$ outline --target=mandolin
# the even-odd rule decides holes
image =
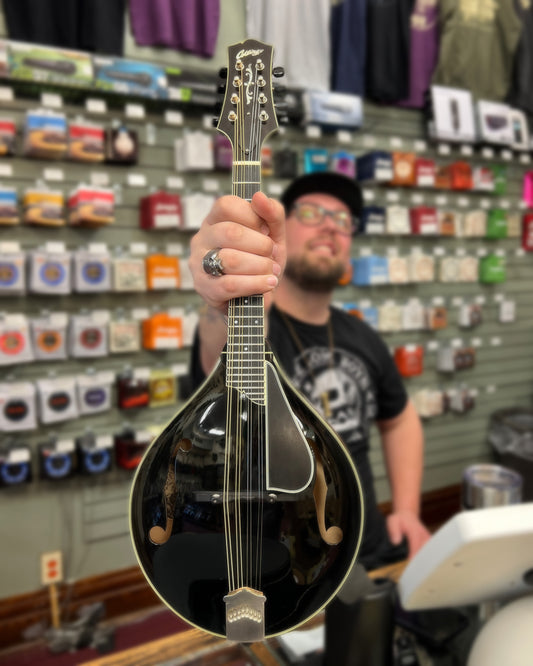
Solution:
[[[335,595],[352,569],[361,540],[363,524],[363,497],[357,471],[341,440],[310,404],[292,386],[278,365],[265,337],[265,314],[262,294],[234,299],[229,303],[227,343],[214,370],[147,449],[134,477],[130,503],[130,527],[134,548],[143,573],[164,603],[187,623],[237,642],[257,641],[293,629],[319,612]],[[262,141],[277,129],[271,80],[272,47],[253,39],[230,46],[227,88],[217,128],[231,139],[233,153],[232,192],[248,201],[260,187]]]

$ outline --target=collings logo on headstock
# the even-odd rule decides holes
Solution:
[[[244,58],[250,56],[254,57],[259,55],[263,53],[264,49],[251,49],[247,50],[243,49],[237,53],[236,58],[239,59]]]

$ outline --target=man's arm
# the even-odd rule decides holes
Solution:
[[[409,400],[403,411],[395,418],[379,421],[377,424],[380,431],[386,466],[392,494],[392,511],[387,520],[387,527],[391,541],[396,544],[405,536],[409,544],[409,556],[413,556],[431,535],[420,520],[420,500],[423,469],[424,439],[422,425],[412,402]]]

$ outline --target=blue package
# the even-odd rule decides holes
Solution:
[[[389,182],[393,176],[393,170],[392,153],[384,151],[372,151],[357,158],[356,169],[358,181],[366,181]]]

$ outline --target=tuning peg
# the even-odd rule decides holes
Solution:
[[[221,83],[218,87],[217,89],[217,93],[221,95],[225,94],[226,90],[226,85],[225,83]]]
[[[216,116],[212,118],[212,126],[216,128],[218,126],[219,118]]]
[[[284,85],[278,84],[273,84],[273,91],[275,94],[279,94],[281,95],[286,93],[287,89],[288,88]]]
[[[282,77],[285,75],[284,68],[280,66],[276,66],[278,67],[274,67],[272,72],[273,76],[277,78]]]
[[[226,67],[222,67],[219,71],[219,77],[225,79],[227,78],[228,72],[228,68]]]
[[[287,113],[288,109],[288,104],[285,102],[278,102],[274,104],[277,113]]]

